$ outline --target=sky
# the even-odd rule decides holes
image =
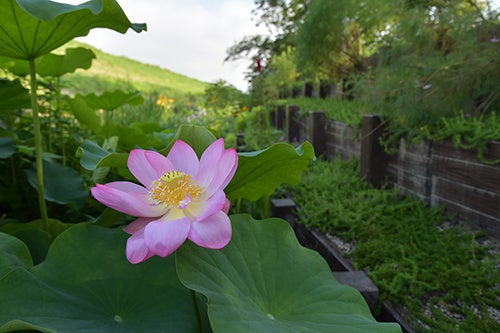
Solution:
[[[85,37],[78,38],[78,40],[91,45],[105,52],[115,55],[120,55],[149,64],[156,65],[183,75],[211,83],[223,79],[243,91],[247,91],[248,86],[244,76],[250,60],[224,62],[227,49],[247,35],[252,35],[265,32],[264,27],[257,28],[251,12],[254,7],[254,0],[117,0],[131,22],[136,23],[146,23],[149,31],[138,33],[130,30],[124,35],[108,29],[94,29]],[[76,4],[86,2],[83,0],[58,0],[62,2]]]

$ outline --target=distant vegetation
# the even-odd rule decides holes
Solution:
[[[145,64],[122,56],[115,56],[104,52],[89,45],[75,41],[71,41],[60,49],[61,51],[69,47],[85,47],[91,49],[95,54],[97,58],[93,61],[91,69],[85,70],[78,69],[74,74],[69,74],[64,77],[65,86],[73,88],[77,92],[85,94],[89,93],[115,89],[134,90],[149,92],[155,91],[164,95],[176,97],[180,95],[192,94],[193,95],[202,95],[209,84],[162,68],[158,66]]]

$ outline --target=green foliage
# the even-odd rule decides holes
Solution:
[[[45,200],[62,204],[70,204],[79,208],[82,207],[88,195],[88,191],[84,186],[84,179],[78,172],[71,168],[49,160],[43,161],[44,183]],[[36,167],[33,163],[32,168],[25,170],[29,184],[36,190],[37,186]]]
[[[28,250],[21,240],[0,232],[0,274],[3,278],[0,284],[0,292],[2,296],[2,310],[0,314],[0,332],[7,332],[30,329],[45,332],[63,331],[80,332],[108,332],[112,330],[116,332],[164,332],[166,327],[175,327],[178,332],[193,332],[196,326],[188,291],[179,282],[176,275],[174,258],[153,258],[140,265],[133,266],[124,258],[123,249],[127,235],[122,230],[97,227],[87,224],[80,224],[69,229],[58,237],[51,247],[45,261],[40,264],[33,266]]]
[[[346,332],[401,332],[396,324],[378,323],[373,319],[365,302],[357,291],[335,281],[325,261],[316,253],[301,247],[295,238],[292,230],[285,221],[275,219],[258,221],[247,215],[232,216],[234,235],[230,245],[219,251],[205,249],[186,243],[177,254],[166,259],[152,258],[139,265],[129,265],[122,252],[126,234],[120,230],[81,224],[64,231],[51,246],[45,260],[35,267],[27,247],[17,238],[0,232],[0,275],[4,277],[0,284],[5,309],[0,314],[0,332],[34,329],[44,332],[63,331],[83,332],[90,330],[97,332],[133,332],[138,331],[163,332],[166,327],[175,328],[177,332],[192,332],[196,326],[190,302],[188,289],[182,287],[177,277],[176,269],[183,284],[209,297],[208,309],[211,327],[206,326],[202,329],[225,333],[229,327],[232,332],[264,331],[288,332],[292,329],[298,332],[330,332],[340,326]],[[93,248],[82,258],[81,250]]]
[[[308,12],[303,22],[299,27],[296,37],[297,41],[297,66],[311,78],[317,78],[329,80],[349,79],[352,75],[366,70],[365,58],[374,52],[374,44],[382,31],[391,23],[394,9],[398,7],[398,1],[386,2],[388,1],[373,0],[360,2],[319,0],[312,2],[309,6]]]
[[[96,56],[91,68],[85,71],[79,70],[72,74],[65,76],[64,83],[71,91],[85,95],[91,93],[101,94],[105,91],[117,90],[134,91],[138,90],[147,94],[155,92],[174,99],[178,102],[186,98],[186,95],[193,94],[197,96],[201,95],[207,87],[207,83],[199,81],[157,66],[145,64],[122,56],[114,56],[86,44],[75,41],[71,41],[56,51],[63,52],[65,48],[84,47],[91,50]]]
[[[497,119],[496,113],[494,112],[484,115],[476,116],[461,113],[452,117],[443,117],[439,122],[412,129],[399,129],[395,131],[381,142],[385,146],[385,150],[390,153],[396,153],[400,138],[405,137],[407,142],[419,142],[424,139],[436,140],[451,139],[456,148],[470,150],[476,150],[477,156],[482,163],[495,165],[500,162],[497,160],[490,160],[487,155],[488,145],[490,141],[496,141],[500,140],[500,125]]]
[[[306,80],[315,82],[322,80],[336,85],[339,98],[359,101],[366,113],[382,115],[390,132],[397,135],[390,140],[396,141],[401,136],[418,139],[420,132],[446,127],[443,133],[430,133],[436,137],[447,135],[457,137],[461,132],[453,134],[448,132],[447,122],[460,113],[469,114],[475,119],[487,119],[486,115],[499,111],[500,87],[498,79],[500,72],[498,7],[488,0],[472,1],[394,1],[374,0],[358,2],[317,0],[301,7],[294,1],[256,1],[256,13],[261,13],[262,22],[279,31],[281,27],[287,27],[286,40],[293,43],[281,44],[285,39],[266,39],[267,43],[253,44],[266,54],[265,70],[253,76],[251,91],[263,100],[281,98],[283,91],[278,89],[283,81],[283,61],[275,61],[282,57],[283,45],[295,47],[293,62],[300,74],[297,80],[287,82],[286,90]],[[477,132],[478,138],[470,138],[481,155],[484,150],[483,135]],[[340,120],[345,117],[334,114],[331,119]],[[356,120],[348,119],[347,124],[356,124]]]
[[[38,75],[45,77],[59,77],[65,74],[75,72],[78,68],[87,69],[91,67],[93,58],[95,60],[95,54],[89,49],[81,47],[75,48],[67,48],[64,55],[62,55],[51,53],[38,57],[35,61],[35,65]],[[27,76],[30,72],[29,64],[24,60],[5,57],[0,57],[0,67],[7,69],[16,75],[21,76]]]
[[[267,108],[262,106],[258,106],[238,114],[236,118],[236,132],[244,135],[244,145],[240,149],[244,151],[252,151],[259,150],[272,144],[284,140],[284,135],[283,131],[278,130],[271,126],[270,121],[270,116]]]
[[[500,324],[491,318],[488,309],[499,307],[499,291],[494,284],[500,277],[495,267],[499,260],[487,253],[488,248],[475,242],[479,235],[469,232],[458,225],[448,223],[440,209],[424,207],[418,199],[402,198],[393,190],[374,189],[359,179],[358,162],[335,160],[330,162],[316,161],[306,173],[301,184],[293,188],[294,198],[300,208],[301,221],[308,227],[316,227],[323,231],[328,231],[354,244],[354,249],[350,255],[356,267],[365,270],[382,292],[384,298],[394,303],[403,305],[410,310],[410,321],[419,320],[431,329],[418,328],[425,332],[468,332],[467,327],[475,326],[475,332],[491,332],[500,329]],[[449,311],[462,319],[458,321],[444,314]],[[428,310],[434,312],[430,316]]]
[[[118,90],[111,92],[105,92],[98,96],[92,93],[81,97],[87,105],[95,110],[100,109],[107,111],[112,111],[124,105],[136,105],[144,103],[144,99],[139,92],[128,93]]]
[[[299,108],[300,116],[307,116],[312,111],[321,111],[325,112],[326,118],[335,121],[339,121],[358,128],[361,126],[362,115],[370,113],[370,106],[363,101],[355,100],[351,101],[347,100],[343,100],[336,98],[328,98],[324,99],[318,98],[307,98],[303,97],[301,98],[293,98],[279,101],[278,104],[293,105],[297,105]]]
[[[243,93],[227,82],[223,80],[219,80],[214,83],[210,84],[205,90],[204,97],[205,101],[205,105],[207,108],[222,109],[230,108],[234,110],[238,110],[243,102],[244,102],[245,96]]]
[[[474,7],[471,2],[455,1],[446,6],[429,7],[422,5],[404,9],[398,13],[398,20],[384,38],[381,46],[378,51],[378,65],[376,69],[361,76],[357,84],[358,96],[373,105],[373,112],[386,116],[393,130],[416,128],[437,123],[444,117],[450,117],[460,111],[476,116],[487,113],[497,111],[500,105],[500,89],[498,83],[500,72],[500,65],[497,41],[499,24],[494,19],[490,20],[480,15],[481,11]]]
[[[489,141],[500,141],[500,123],[497,119],[496,113],[493,112],[485,116],[473,117],[470,115],[460,115],[449,119],[445,118],[442,119],[442,127],[438,130],[434,131],[434,134],[430,136],[436,140],[452,138],[455,147],[463,149],[477,149],[477,153],[480,160],[488,164],[495,164],[500,163],[500,160],[488,160],[485,156],[486,151]]]
[[[297,184],[300,180],[300,176],[314,157],[314,150],[310,142],[306,142],[299,147],[295,149],[288,144],[282,143],[278,143],[258,152],[244,153],[239,154],[238,168],[234,177],[227,187],[225,191],[230,200],[243,198],[248,200],[255,201],[265,195],[271,195],[279,185],[286,183],[289,184]]]
[[[138,32],[146,30],[146,24],[134,24],[129,21],[115,0],[92,0],[77,6],[68,5],[47,0],[34,1],[30,0],[20,0],[16,1],[2,0],[0,3],[3,14],[0,32],[0,54],[8,57],[27,60],[37,58],[48,53],[78,36],[87,35],[92,28],[107,28],[124,33],[130,28]]]
[[[130,221],[130,217],[108,210],[102,211],[98,203],[90,198],[88,188],[98,181],[133,179],[126,167],[128,152],[136,146],[166,154],[175,140],[180,139],[190,144],[199,156],[216,137],[213,133],[232,134],[234,120],[246,105],[241,105],[244,95],[222,84],[207,93],[220,99],[203,121],[214,120],[221,123],[232,117],[232,126],[207,128],[183,124],[175,134],[174,128],[186,121],[194,121],[193,110],[205,111],[195,103],[194,95],[176,95],[180,91],[153,84],[154,89],[143,95],[121,77],[113,76],[124,89],[86,92],[74,85],[67,90],[67,73],[89,68],[96,52],[81,48],[66,48],[66,55],[48,54],[54,49],[94,28],[104,27],[123,32],[130,28],[138,32],[146,29],[145,25],[131,24],[115,0],[94,0],[75,6],[44,0],[0,0],[0,6],[7,15],[0,23],[0,55],[29,61],[29,68],[17,61],[0,61],[3,73],[8,79],[0,94],[11,93],[15,97],[2,107],[0,173],[0,266],[2,305],[0,313],[0,332],[37,330],[42,332],[69,331],[163,332],[166,328],[181,332],[206,331],[224,332],[230,311],[256,319],[248,326],[267,331],[329,331],[347,327],[346,332],[401,332],[397,324],[380,324],[375,321],[358,292],[335,281],[324,261],[318,255],[300,247],[286,221],[257,221],[242,215],[233,217],[234,240],[224,252],[184,246],[177,260],[154,258],[134,267],[124,259],[125,234],[118,227]],[[239,169],[226,189],[227,197],[235,201],[264,199],[283,183],[297,184],[302,172],[314,157],[312,146],[307,142],[297,148],[281,143],[256,152],[239,154]],[[206,318],[206,304],[197,305],[195,292],[182,287],[175,273],[182,273],[183,282],[203,291],[206,297],[228,295],[223,282],[228,271],[240,282],[236,289],[254,285],[249,293],[237,292],[229,302],[209,307],[210,323]],[[26,110],[24,82],[26,73],[30,73],[31,110]],[[202,279],[208,269],[196,271],[190,267],[212,267],[213,261],[219,261],[212,281]],[[41,219],[32,220],[36,207],[35,192],[30,186],[37,191]],[[108,78],[92,82],[100,89],[110,85]],[[269,128],[267,112],[261,112],[258,121]],[[236,332],[246,328],[239,322],[234,322]],[[117,58],[116,64],[130,64],[128,59]],[[271,305],[256,308],[254,300]],[[52,216],[64,217],[65,223],[47,217]],[[139,116],[130,114],[139,110],[148,110]],[[19,76],[20,81],[13,81],[13,72]],[[94,221],[95,225],[74,222]],[[300,311],[290,307],[290,299]],[[74,98],[65,97],[63,91],[70,93]],[[279,283],[285,276],[289,284]],[[263,271],[268,278],[260,281]],[[283,267],[276,271],[276,262]],[[238,311],[252,309],[254,313]],[[307,264],[310,270],[300,268]]]
[[[306,249],[300,246],[291,228],[285,221],[274,219],[259,221],[253,219],[248,215],[235,215],[230,218],[234,229],[231,244],[219,251],[207,250],[187,242],[176,254],[179,278],[184,285],[201,293],[208,298],[208,314],[214,332],[272,332],[281,333],[296,332],[300,333],[311,332],[402,332],[397,324],[378,323],[374,321],[360,294],[352,288],[338,283],[332,276],[328,266],[318,253]]]
[[[293,87],[293,83],[295,82],[299,75],[297,68],[294,62],[294,51],[290,46],[287,50],[278,55],[273,56],[271,60],[270,65],[273,69],[266,77],[266,90],[275,89],[274,95],[273,93],[268,93],[273,95],[278,96],[280,90],[291,90]]]
[[[0,112],[2,112],[2,118],[4,118],[6,111],[10,111],[16,109],[30,106],[30,100],[28,90],[24,88],[21,84],[19,80],[10,81],[2,78],[0,81]]]

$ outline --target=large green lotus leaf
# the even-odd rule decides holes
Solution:
[[[44,260],[47,254],[51,242],[62,232],[75,224],[64,223],[55,219],[49,219],[44,222],[41,218],[27,223],[10,222],[0,226],[0,231],[14,236],[22,240],[29,248],[33,262],[37,264]]]
[[[64,4],[48,0],[0,0],[0,10],[2,18],[0,22],[0,55],[20,59],[34,59],[48,53],[78,36],[86,36],[92,28],[108,28],[124,34],[130,28],[138,32],[146,30],[146,24],[134,24],[130,22],[119,5],[115,0],[93,0],[77,5]]]
[[[278,186],[282,184],[296,184],[300,181],[302,173],[314,158],[314,150],[310,142],[306,142],[297,148],[285,143],[278,143],[273,145],[266,149],[257,152],[247,153],[239,153],[238,169],[225,191],[228,197],[231,201],[242,198],[254,201],[265,195],[271,195]]]
[[[5,159],[10,157],[16,153],[17,151],[17,146],[14,139],[10,137],[0,137],[0,159]]]
[[[27,269],[33,265],[31,257],[29,252],[27,248],[23,242],[16,238],[0,232],[0,284],[5,275],[9,274],[14,268]]]
[[[181,285],[176,275],[174,257],[164,259],[156,257],[138,265],[132,265],[125,258],[125,243],[128,235],[119,229],[111,229],[98,227],[87,224],[79,224],[62,233],[53,243],[45,261],[34,267],[30,264],[29,252],[23,243],[15,238],[6,234],[0,233],[0,293],[1,297],[0,332],[8,332],[16,330],[37,329],[43,332],[75,333],[82,332],[104,333],[113,332],[182,332],[191,333],[195,331],[196,326],[188,290]]]
[[[399,325],[391,323],[379,323],[374,320],[365,301],[356,289],[338,283],[334,278],[326,262],[318,253],[300,246],[287,222],[277,219],[258,221],[247,215],[236,215],[231,217],[233,228],[232,241],[223,250],[211,250],[199,247],[190,242],[186,243],[176,253],[177,269],[181,282],[186,286],[203,294],[208,298],[208,314],[214,333],[246,333],[250,332],[297,333],[330,333],[334,332],[351,333],[401,332]]]
[[[52,53],[41,56],[35,60],[36,68],[36,72],[43,77],[59,77],[65,74],[74,72],[78,68],[86,69],[90,68],[92,61],[96,57],[92,50],[82,47],[77,48],[69,48],[65,50],[65,55],[54,54]],[[29,63],[25,60],[3,57],[0,56],[0,67],[8,69],[11,72],[19,76],[24,76],[30,73]]]
[[[105,92],[100,95],[96,95],[93,93],[81,97],[85,102],[88,106],[95,110],[100,109],[107,110],[111,111],[116,109],[121,106],[128,104],[133,105],[138,105],[144,102],[144,98],[142,96],[140,92],[126,93],[120,90],[117,90],[112,92]]]
[[[176,140],[181,140],[185,142],[191,146],[200,158],[202,154],[210,144],[214,142],[217,138],[209,131],[203,127],[192,125],[181,125],[178,129],[176,133],[169,146],[159,152],[166,155],[173,145]]]
[[[14,110],[20,108],[30,108],[31,104],[29,93],[29,91],[22,86],[19,80],[11,81],[4,79],[0,79],[0,112],[8,110]]]
[[[84,202],[88,195],[88,191],[84,185],[84,179],[78,172],[71,168],[51,161],[45,161],[44,159],[43,164],[44,192],[46,200],[62,204],[72,203],[79,207],[83,206]],[[31,169],[25,170],[30,184],[36,189],[38,182],[36,174],[36,166],[33,164]]]

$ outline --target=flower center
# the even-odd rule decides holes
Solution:
[[[169,209],[177,206],[180,209],[184,209],[194,199],[203,192],[203,188],[194,181],[190,181],[192,176],[179,171],[170,171],[154,182],[149,192],[149,195],[152,201],[157,205],[163,205]]]

